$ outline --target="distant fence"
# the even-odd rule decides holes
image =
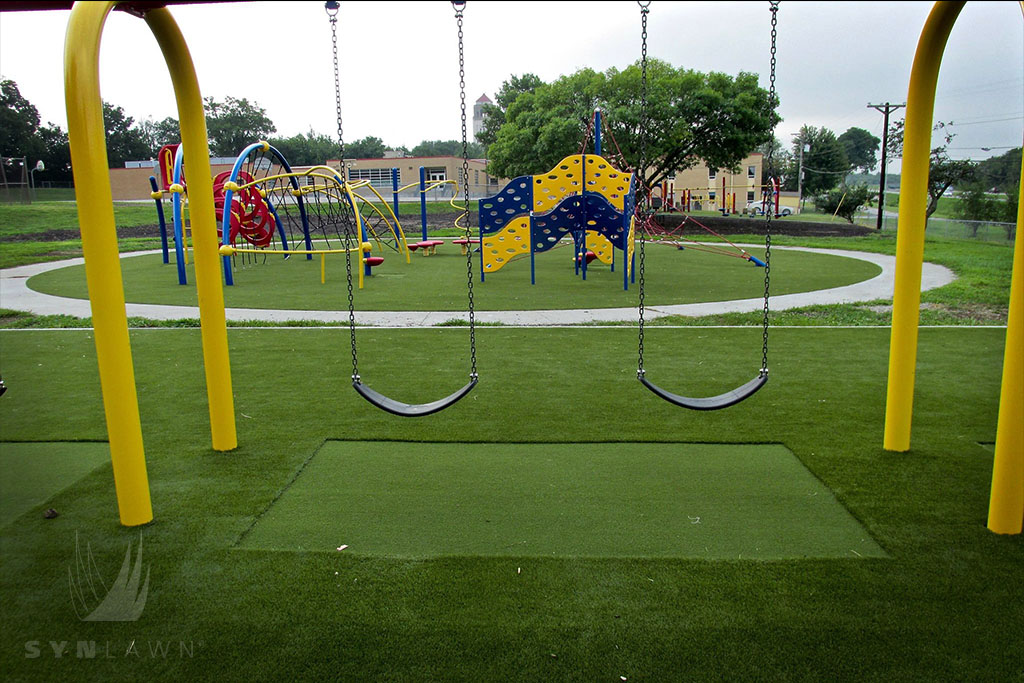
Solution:
[[[994,242],[999,243],[1012,243],[1016,234],[1016,223],[1011,223],[988,221],[975,221],[932,217],[927,220],[926,235]],[[887,215],[883,219],[883,231],[897,231],[897,215]],[[872,213],[869,218],[868,214],[860,214],[857,223],[875,226],[877,214]]]

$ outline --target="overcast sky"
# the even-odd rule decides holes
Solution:
[[[912,58],[932,2],[782,2],[779,13],[777,78],[783,121],[776,134],[788,144],[802,125],[824,126],[839,134],[856,125],[882,137],[882,116],[867,104],[905,102]],[[344,136],[348,142],[372,134],[391,146],[413,146],[425,139],[459,139],[457,27],[450,1],[418,2],[342,2],[338,25],[342,71]],[[284,137],[312,130],[333,136],[336,130],[330,27],[322,2],[292,1],[183,5],[170,8],[192,52],[203,96],[247,98],[264,108]],[[485,93],[492,97],[509,75],[533,72],[547,82],[582,68],[623,68],[640,57],[640,13],[636,2],[498,2],[468,1],[464,26],[468,105]],[[1021,145],[1024,138],[1024,23],[1018,2],[968,2],[952,32],[941,67],[935,119],[954,122],[953,156],[980,160]],[[654,0],[649,17],[649,55],[686,68],[727,73],[758,72],[767,88],[770,35],[769,2],[668,2]],[[67,11],[0,13],[0,76],[14,81],[44,119],[66,128],[62,67]],[[115,11],[106,22],[101,53],[102,97],[136,119],[177,117],[166,68],[153,38],[140,19]]]

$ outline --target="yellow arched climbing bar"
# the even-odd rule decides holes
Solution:
[[[145,19],[157,40],[169,69],[178,109],[185,167],[196,170],[190,175],[189,200],[197,294],[200,311],[203,351],[213,450],[228,451],[237,447],[237,440],[223,293],[221,281],[219,249],[205,115],[194,66],[187,46],[176,23],[168,10],[160,8],[145,12]]]
[[[99,79],[99,47],[106,18],[118,2],[77,2],[70,15],[65,44],[65,91],[70,146],[96,349],[120,518],[123,525],[133,526],[148,523],[153,518],[129,336],[110,185]],[[237,446],[222,296],[219,278],[216,231],[202,103],[191,59],[174,21],[164,8],[148,11],[147,19],[167,59],[178,99],[183,141],[191,155],[185,162],[197,170],[193,219],[204,349],[214,448],[225,451]]]
[[[115,2],[77,3],[71,14],[65,44],[65,89],[72,162],[87,281],[91,304],[96,349],[121,524],[129,526],[145,524],[153,519],[127,322],[105,142],[105,132],[99,88],[98,67],[100,37],[106,17]]]
[[[926,221],[927,189],[935,91],[941,59],[950,31],[965,2],[937,2],[931,11],[919,41],[912,71],[907,103],[901,194],[899,208],[896,275],[885,423],[884,448],[894,451],[909,451],[912,414],[920,299],[920,288]],[[1023,203],[1018,210],[1006,338],[988,522],[988,528],[996,533],[1020,534],[1024,529],[1024,362],[1024,208]],[[1024,173],[1022,169],[1020,191],[1024,194]]]
[[[1006,340],[989,512],[988,527],[993,532],[1004,534],[1020,534],[1024,528],[1024,229],[1024,203],[1019,200]],[[1024,164],[1022,164],[1020,183],[1020,197],[1024,196]]]
[[[935,93],[940,63],[950,31],[965,2],[937,2],[930,13],[920,37],[912,68],[907,101],[899,208],[893,314],[888,376],[884,440],[884,449],[892,451],[908,451],[910,444],[919,318],[921,276],[923,261],[931,138]]]

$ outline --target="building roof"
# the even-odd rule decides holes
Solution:
[[[346,161],[373,162],[411,162],[417,160],[452,160],[461,161],[463,157],[454,155],[438,155],[434,156],[417,156],[390,158],[357,158],[359,159],[346,158]],[[486,163],[487,159],[469,158],[470,161],[482,163]],[[328,159],[326,164],[334,164],[338,163],[338,159]]]
[[[482,94],[476,101],[476,103],[492,103],[492,101],[486,94]]]

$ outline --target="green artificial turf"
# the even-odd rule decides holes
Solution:
[[[586,282],[574,275],[570,249],[560,248],[537,256],[537,285],[530,286],[530,259],[520,259],[474,283],[475,306],[480,310],[536,310],[636,306],[637,287],[623,291],[621,263],[613,273],[608,266],[591,263]],[[742,259],[659,245],[646,248],[645,300],[649,306],[762,297],[765,271]],[[311,261],[298,257],[260,257],[258,263],[234,268],[234,285],[224,288],[226,306],[240,308],[274,308],[304,310],[344,310],[347,306],[345,262],[339,255],[327,256],[327,284],[321,284],[319,256]],[[423,310],[458,311],[466,308],[466,259],[450,244],[431,257],[413,253],[410,265],[392,252],[360,291],[355,290],[355,303],[358,310]],[[832,255],[776,250],[772,256],[772,293],[783,294],[849,285],[876,276],[881,270],[872,263]],[[122,259],[126,297],[128,302],[183,305],[197,305],[193,265],[187,267],[189,286],[178,285],[176,265],[162,263],[161,255],[153,254]],[[87,299],[84,266],[73,266],[34,276],[28,286],[45,293]],[[751,254],[763,258],[763,249],[751,249]]]
[[[784,446],[772,444],[670,444],[648,443],[507,444],[331,441],[325,444],[292,484],[244,537],[241,547],[258,549],[336,552],[342,543],[351,554],[399,558],[462,556],[771,559],[810,557],[878,557],[886,555],[830,493]]]
[[[227,454],[211,451],[199,329],[159,329],[131,331],[155,521],[139,529],[119,526],[111,470],[101,466],[49,500],[62,514],[51,521],[31,513],[0,529],[0,668],[6,680],[466,680],[854,680],[859,681],[1018,680],[1024,673],[1023,581],[1024,537],[994,535],[985,528],[993,462],[977,443],[994,441],[1005,329],[921,329],[911,451],[905,454],[882,450],[888,329],[779,329],[771,331],[770,381],[752,398],[724,411],[697,414],[661,402],[636,381],[636,330],[617,328],[533,329],[479,328],[480,385],[461,402],[431,417],[409,420],[378,411],[352,391],[346,330],[229,329],[239,448]],[[328,441],[395,441],[574,445],[582,442],[767,443],[784,445],[875,540],[889,558],[737,559],[489,556],[413,559],[340,552],[266,551],[235,546]],[[0,372],[10,389],[0,401],[0,441],[105,440],[106,433],[91,329],[62,331],[0,331]],[[360,330],[360,371],[369,385],[405,401],[433,400],[466,382],[466,329]],[[715,394],[752,378],[760,359],[759,329],[654,329],[646,340],[648,377],[678,393]],[[136,623],[80,622],[69,597],[68,568],[74,561],[76,536],[90,545],[100,576],[113,577],[141,534],[150,585],[145,611]],[[78,641],[97,643],[96,659],[77,658]],[[68,644],[58,659],[49,642]],[[150,654],[170,642],[168,656]]]
[[[40,442],[0,443],[0,469],[3,473],[0,483],[0,526],[9,524],[24,513],[45,502],[101,465],[110,462],[110,449],[107,443]],[[5,398],[10,401],[14,396]]]

